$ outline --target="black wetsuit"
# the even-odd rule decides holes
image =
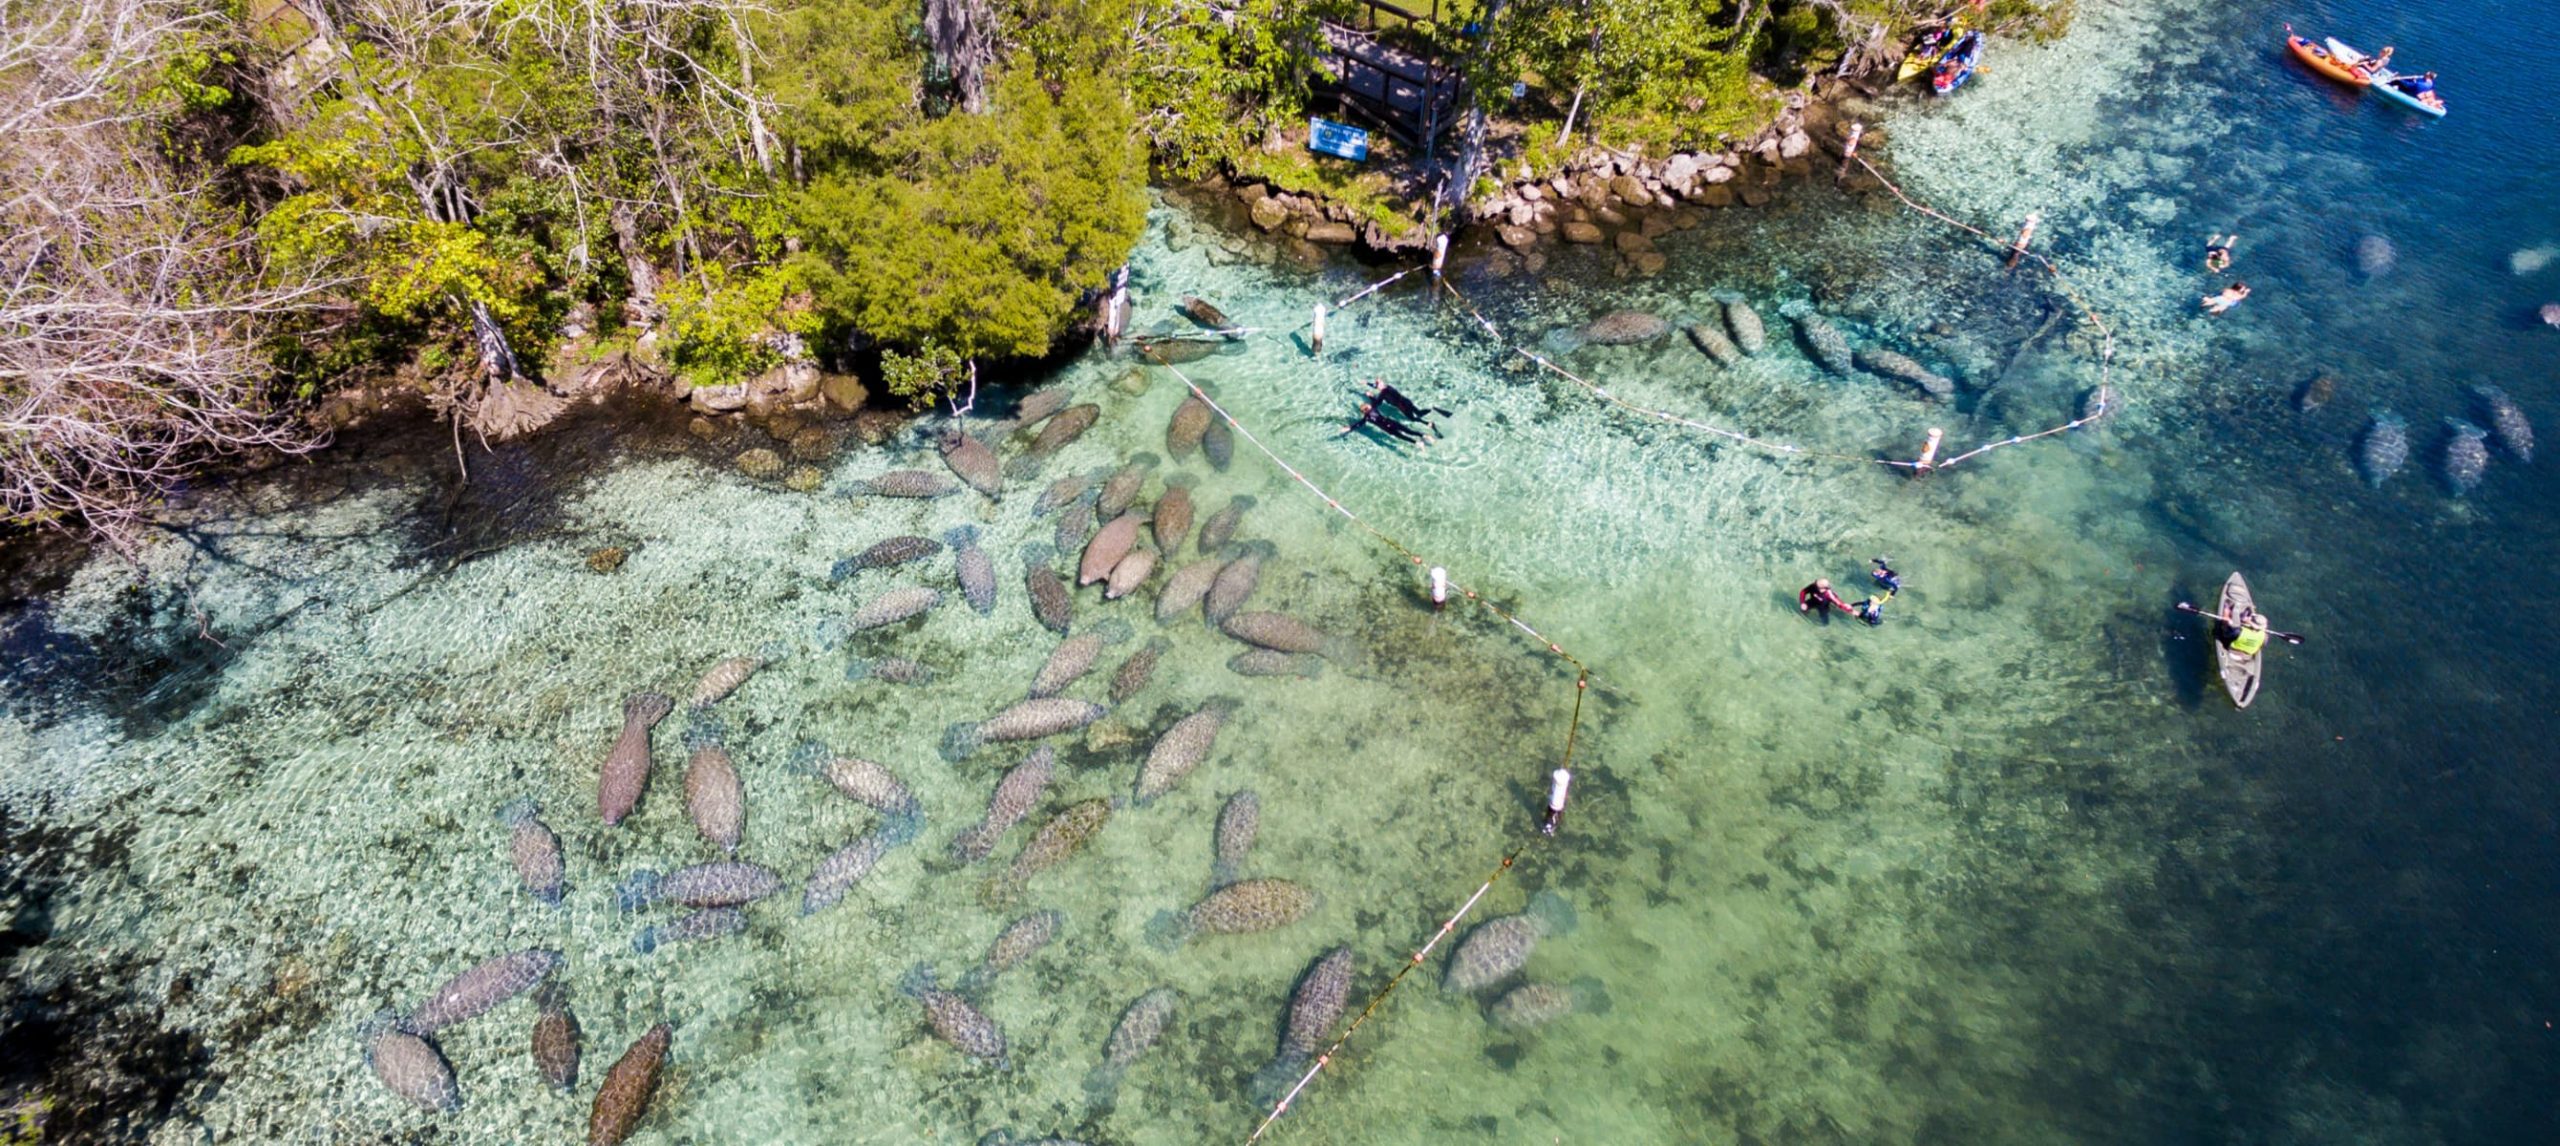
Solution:
[[[1425,442],[1424,436],[1415,430],[1397,421],[1374,406],[1363,407],[1351,423],[1351,428],[1356,430],[1364,424],[1373,427],[1399,440],[1410,442]]]
[[[1374,395],[1375,402],[1411,421],[1427,423],[1426,418],[1431,415],[1452,416],[1453,412],[1445,408],[1422,408],[1393,386],[1381,384]]]

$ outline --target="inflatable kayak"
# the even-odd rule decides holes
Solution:
[[[1936,65],[1931,74],[1932,86],[1937,95],[1947,95],[1962,87],[1977,71],[1983,44],[1982,34],[1978,32],[1967,32]]]
[[[2300,36],[2288,33],[2288,46],[2294,57],[2316,72],[2339,83],[2358,88],[2370,87],[2372,81],[2367,74],[2339,60],[2327,49]]]
[[[2263,647],[2257,654],[2243,654],[2234,651],[2224,639],[2225,625],[2215,620],[2213,627],[2221,678],[2229,695],[2237,707],[2244,709],[2254,701],[2261,685],[2265,660]],[[2226,582],[2219,603],[2221,616],[2238,617],[2253,607],[2253,597],[2242,575],[2235,571]]]
[[[2371,89],[2381,95],[2412,110],[2431,117],[2443,117],[2448,110],[2439,94],[2434,94],[2432,101],[2399,86],[2411,78],[2385,69],[2372,69],[2370,59],[2363,53],[2330,37],[2324,42],[2332,57],[2344,64],[2367,72],[2371,78]]]
[[[1961,21],[1946,26],[1922,30],[1910,43],[1897,71],[1897,82],[1906,83],[1933,69],[1944,53],[1951,39],[1961,31]]]

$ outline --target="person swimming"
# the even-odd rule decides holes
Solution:
[[[1395,387],[1381,379],[1373,379],[1365,394],[1375,404],[1383,407],[1406,420],[1431,430],[1435,436],[1445,436],[1439,428],[1428,421],[1429,416],[1435,415],[1445,417],[1453,416],[1452,410],[1437,407],[1423,408]]]
[[[2227,269],[2233,258],[2232,247],[2238,237],[2237,232],[2227,236],[2217,234],[2209,237],[2205,255],[2205,265],[2210,272],[2219,273]]]
[[[2223,314],[2249,296],[2251,289],[2243,282],[2235,282],[2217,294],[2201,299],[2203,309],[2213,315]]]
[[[1363,402],[1347,424],[1334,436],[1342,436],[1354,433],[1365,427],[1372,427],[1398,440],[1417,444],[1427,450],[1430,444],[1427,437],[1383,412],[1375,403]]]

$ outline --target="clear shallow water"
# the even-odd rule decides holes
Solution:
[[[1568,831],[1487,900],[1490,915],[1552,890],[1580,916],[1529,962],[1535,981],[1599,980],[1614,1006],[1520,1035],[1420,972],[1283,1125],[1281,1141],[2535,1141],[2549,1138],[2551,921],[2548,615],[2443,613],[2432,605],[2484,578],[2528,593],[2554,557],[2543,470],[2500,461],[2467,499],[2432,479],[2434,422],[2484,379],[2547,415],[2553,337],[2524,318],[2560,281],[2513,276],[2508,253],[2546,241],[2548,160],[2515,159],[2538,61],[2504,45],[2527,14],[2496,7],[2440,44],[2353,4],[2324,14],[2506,83],[2458,90],[2456,119],[2414,131],[2383,106],[2345,107],[2281,63],[2263,11],[2094,9],[2063,46],[2008,50],[1968,97],[1893,119],[1895,168],[1918,195],[1986,221],[2045,210],[2050,245],[2121,334],[2128,415],[2092,435],[1996,453],[1924,483],[1874,467],[1774,460],[1603,411],[1576,389],[1513,368],[1428,293],[1398,289],[1338,317],[1324,363],[1270,342],[1184,368],[1333,494],[1521,612],[1596,669]],[[673,1071],[644,1141],[967,1141],[998,1127],[1115,1143],[1241,1140],[1257,1117],[1241,1081],[1271,1057],[1291,980],[1330,945],[1351,944],[1365,996],[1527,829],[1573,697],[1561,666],[1487,618],[1421,609],[1413,571],[1305,498],[1242,446],[1230,473],[1189,462],[1204,516],[1237,492],[1259,499],[1242,532],[1278,547],[1258,599],[1352,639],[1357,654],[1313,681],[1235,677],[1231,642],[1182,624],[1152,687],[1115,713],[1137,745],[1067,736],[1051,803],[1127,791],[1148,734],[1212,697],[1242,704],[1207,766],[997,911],[942,853],[1018,750],[943,761],[942,731],[1018,697],[1054,640],[1028,616],[1015,550],[1051,534],[1019,484],[1001,503],[856,501],[750,484],[718,463],[738,448],[652,427],[577,431],[473,463],[474,485],[454,496],[442,443],[355,445],[320,466],[199,493],[142,588],[104,561],[14,612],[0,794],[16,865],[13,988],[77,1001],[57,1038],[172,1080],[164,1141],[573,1138],[602,1067],[650,1021],[678,1024]],[[1963,443],[2054,424],[2092,381],[2081,335],[2018,356],[2052,298],[1907,214],[1815,191],[1668,238],[1669,275],[1623,284],[1566,261],[1542,284],[1458,275],[1487,313],[1525,339],[1623,305],[1677,314],[1737,289],[1772,322],[1772,353],[1729,373],[1682,345],[1579,352],[1570,365],[1632,398],[1792,442],[1903,455],[1933,423]],[[713,859],[681,813],[681,713],[660,728],[650,795],[620,830],[594,822],[593,776],[632,689],[686,691],[710,662],[775,641],[790,652],[720,705],[750,800],[744,856],[797,876],[877,818],[787,763],[804,738],[887,762],[919,795],[928,826],[835,910],[803,920],[786,895],[752,909],[745,935],[638,955],[610,891],[629,871]],[[353,1032],[492,953],[558,946],[589,1045],[584,1089],[555,1097],[527,1069],[522,1001],[446,1034],[465,1108],[420,1116],[370,1079]],[[957,603],[853,645],[939,669],[930,687],[849,684],[818,623],[895,584],[951,585],[948,558],[828,588],[827,567],[880,537],[967,524],[988,534],[1002,597],[985,619]],[[1324,903],[1293,928],[1156,950],[1147,924],[1206,890],[1211,822],[1225,793],[1250,784],[1265,809],[1252,871],[1305,881]],[[896,981],[919,961],[956,980],[1008,918],[1044,906],[1067,915],[1059,941],[999,982],[986,1005],[1014,1042],[1010,1070],[978,1068],[929,1036]],[[1219,263],[1167,212],[1136,260],[1144,314],[1202,293],[1246,325],[1288,326],[1368,273],[1302,277]],[[2267,695],[2244,716],[2222,704],[2194,630],[2169,613],[2238,566],[2305,647],[2277,651]],[[1952,411],[1808,367],[1776,312],[1810,298],[1852,330],[1959,370],[1969,391]],[[1115,392],[1127,361],[1090,359],[1058,378],[1106,415],[1048,474],[1162,453],[1175,384]],[[1461,411],[1428,456],[1330,436],[1351,384],[1383,374]],[[1182,992],[1177,1025],[1099,1117],[1079,1086],[1122,1006],[1157,984]],[[1882,551],[1911,582],[1884,628],[1799,623],[1787,597],[1817,573],[1848,585]],[[496,808],[536,798],[568,847],[569,898],[551,909],[515,888]],[[2236,219],[2254,299],[2221,323],[2192,318],[2197,244]],[[2419,431],[2411,471],[2371,491],[2344,464],[2366,407],[2380,402]],[[2346,178],[2399,167],[2419,148],[2471,189],[2458,211],[2405,203]],[[1071,695],[1095,697],[1118,658],[1158,631],[1145,600],[1103,604],[1086,590],[1078,614],[1134,630]],[[934,457],[914,438],[829,463],[830,487]],[[2353,247],[2370,230],[2401,248],[2393,278],[2359,282]],[[2293,386],[2334,362],[2341,397],[2307,418],[2290,407]],[[580,554],[605,543],[634,550],[619,574],[588,573]],[[2178,83],[2110,85],[2143,60]]]

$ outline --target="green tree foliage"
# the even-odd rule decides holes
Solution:
[[[1148,143],[1168,170],[1181,177],[1202,176],[1256,147],[1268,126],[1299,121],[1314,74],[1320,8],[1303,0],[1230,5],[1209,0],[1140,0],[1130,25],[1129,91]]]

